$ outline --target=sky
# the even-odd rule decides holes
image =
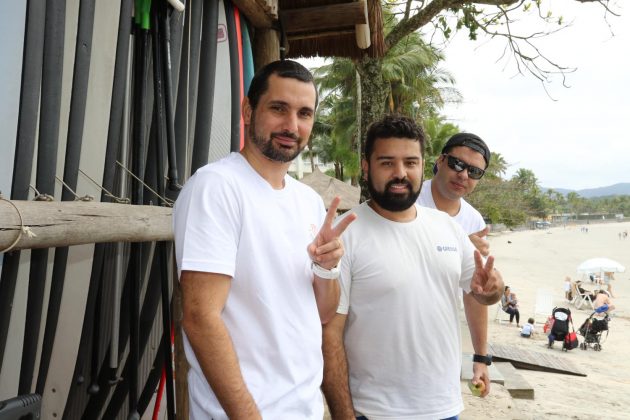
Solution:
[[[577,71],[568,75],[565,88],[558,77],[546,85],[548,94],[540,82],[531,75],[520,75],[515,69],[513,61],[500,60],[505,42],[480,38],[477,42],[469,41],[465,33],[458,33],[444,51],[446,59],[442,66],[456,77],[456,86],[464,97],[461,105],[448,105],[442,113],[462,130],[476,133],[487,142],[492,151],[500,153],[510,166],[506,175],[510,176],[520,168],[532,169],[542,187],[575,189],[594,188],[630,181],[630,137],[628,127],[630,111],[630,4],[618,0],[616,9],[621,13],[621,17],[608,16],[607,23],[602,7],[567,0],[551,2],[554,11],[572,24],[569,28],[540,40],[537,45],[551,60],[568,67],[576,67]],[[527,19],[522,22],[523,32],[540,27],[540,20],[534,26]]]

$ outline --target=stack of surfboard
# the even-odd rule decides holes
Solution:
[[[10,71],[0,72],[0,88],[9,93],[0,109],[0,120],[3,124],[0,145],[0,190],[6,199],[21,200],[34,199],[73,200],[90,196],[104,202],[120,202],[122,206],[137,204],[170,205],[177,196],[178,187],[199,167],[240,149],[244,140],[239,104],[254,73],[249,24],[229,0],[214,2],[189,0],[183,13],[176,12],[163,0],[155,0],[145,16],[140,9],[143,1],[98,2],[94,0],[46,0],[4,4],[0,26],[0,58]],[[0,401],[31,393],[42,395],[42,418],[125,418],[150,413],[163,370],[171,378],[170,300],[174,281],[172,244],[145,243],[84,245],[65,248],[0,253]],[[161,379],[172,392],[172,380]]]

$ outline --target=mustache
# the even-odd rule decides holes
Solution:
[[[281,132],[272,132],[270,136],[271,138],[275,137],[279,137],[279,136],[283,137],[287,137],[292,139],[298,141],[300,140],[299,136],[294,133],[287,131],[283,131]]]
[[[392,185],[397,184],[401,184],[405,185],[410,191],[412,188],[412,186],[410,182],[407,178],[397,178],[392,180],[387,183],[385,189],[388,190]]]

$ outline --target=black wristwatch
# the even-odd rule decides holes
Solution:
[[[484,355],[474,354],[473,357],[473,362],[483,363],[489,366],[490,365],[492,364],[492,356],[488,354],[489,355]]]

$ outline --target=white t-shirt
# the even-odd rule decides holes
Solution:
[[[487,226],[482,216],[478,211],[462,198],[460,200],[461,204],[460,211],[453,217],[468,235],[481,231]],[[432,180],[427,180],[423,183],[420,195],[418,198],[417,202],[420,206],[436,209],[436,206],[432,195],[431,186]]]
[[[199,169],[183,188],[174,208],[174,225],[178,271],[186,270],[226,274],[232,276],[231,287],[222,316],[233,342],[245,383],[265,419],[322,419],[323,403],[319,389],[322,379],[321,326],[312,285],[311,262],[306,249],[317,233],[326,215],[322,199],[309,187],[286,175],[283,190],[274,190],[249,164],[240,153],[232,153],[228,157]],[[184,346],[191,369],[188,377],[191,419],[228,419],[208,384],[186,336]]]
[[[399,223],[383,218],[364,203],[353,210],[359,216],[346,230],[343,236],[345,253],[341,261],[341,297],[338,313],[347,314],[344,342],[348,361],[350,386],[355,410],[371,420],[388,419],[433,419],[452,417],[463,410],[460,385],[461,343],[458,307],[460,287],[469,292],[474,269],[473,246],[464,231],[445,213],[417,206],[418,217],[410,223]]]
[[[525,324],[524,324],[521,330],[521,334],[525,336],[531,336],[531,335],[534,331],[534,325],[530,324],[531,323],[527,323]]]

